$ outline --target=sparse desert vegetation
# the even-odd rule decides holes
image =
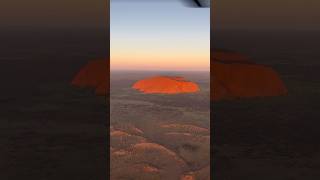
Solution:
[[[210,180],[210,105],[209,98],[204,101],[205,97],[209,97],[209,74],[201,73],[197,74],[188,74],[195,82],[199,82],[201,91],[194,94],[177,94],[173,95],[145,94],[130,88],[133,83],[140,78],[147,76],[145,72],[124,78],[123,74],[118,74],[111,76],[111,98],[110,115],[111,125],[110,129],[111,147],[110,153],[111,165],[111,180],[131,179],[138,180]]]

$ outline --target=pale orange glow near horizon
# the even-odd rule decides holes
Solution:
[[[114,41],[111,40],[110,54],[111,60],[111,70],[157,70],[188,71],[209,71],[210,67],[210,49],[209,40],[198,39],[194,38],[190,38],[189,40],[176,40],[173,42],[166,41],[162,39],[134,40],[123,40],[125,39]]]

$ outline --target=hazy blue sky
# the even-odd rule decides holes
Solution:
[[[134,2],[112,0],[111,5],[110,30],[111,30],[111,68],[116,69],[136,69],[179,70],[205,70],[209,69],[210,31],[210,10],[207,8],[189,8],[185,6],[179,1],[161,1],[156,2],[152,1]]]

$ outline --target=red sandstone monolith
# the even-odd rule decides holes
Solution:
[[[144,93],[153,94],[169,94],[190,93],[194,93],[200,91],[199,87],[196,83],[189,81],[186,80],[182,77],[161,76],[154,76],[156,77],[152,77],[145,79],[140,80],[135,83],[132,87],[133,88],[140,91]]]

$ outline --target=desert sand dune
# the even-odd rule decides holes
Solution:
[[[119,150],[114,150],[111,152],[111,156],[115,156],[113,157],[118,156],[125,156],[130,154],[130,152],[126,150],[121,149]]]
[[[125,123],[116,123],[118,124],[113,124],[112,127],[113,130],[118,130],[126,132],[133,135],[141,136],[145,133],[140,129],[131,124]]]
[[[150,154],[157,153],[160,155],[165,156],[173,161],[174,161],[178,164],[182,166],[186,166],[185,165],[184,161],[179,158],[176,154],[176,153],[166,148],[165,147],[158,144],[152,143],[140,143],[135,145],[134,145],[132,149],[134,153],[138,154],[140,153],[148,155]],[[155,158],[151,156],[150,156],[151,159]]]
[[[187,174],[182,175],[181,180],[210,180],[210,166],[207,166],[207,167],[200,169],[196,171],[185,173]]]
[[[195,176],[192,174],[186,174],[188,175],[183,175],[181,178],[181,180],[196,180]]]
[[[179,124],[174,123],[170,124],[161,124],[160,127],[168,131],[173,132],[182,132],[196,134],[205,134],[207,135],[211,132],[208,129],[204,128],[189,124]]]
[[[197,169],[207,165],[209,163],[210,157],[210,136],[192,135],[194,134],[186,133],[165,133],[162,137],[160,142],[165,144],[165,145],[171,149],[174,149],[177,153],[188,165],[191,169]]]
[[[121,166],[116,167],[118,168],[112,167],[111,166],[111,170],[110,179],[115,180],[124,180],[128,179],[137,180],[145,180],[149,179],[156,180],[161,180],[163,175],[159,169],[158,171],[158,168],[148,164],[126,164],[122,161],[120,160],[116,162]]]
[[[210,141],[210,136],[206,136],[196,135],[189,133],[169,132],[171,133],[166,133],[163,135],[167,137],[173,141],[174,139],[178,139],[176,140],[182,142],[185,141],[189,141],[201,143]]]
[[[145,165],[143,168],[144,172],[151,173],[159,173],[160,171],[158,168],[150,166],[151,165]]]
[[[125,151],[124,150],[118,151],[114,151],[111,155],[111,179],[124,179],[128,178],[133,179],[166,179],[171,180],[178,179],[185,172],[187,167],[185,163],[182,159],[178,157],[176,153],[158,144],[152,143],[139,143]]]
[[[110,132],[110,143],[111,147],[118,149],[121,149],[130,147],[138,143],[148,142],[147,141],[144,137],[129,134],[123,131],[115,130]]]

